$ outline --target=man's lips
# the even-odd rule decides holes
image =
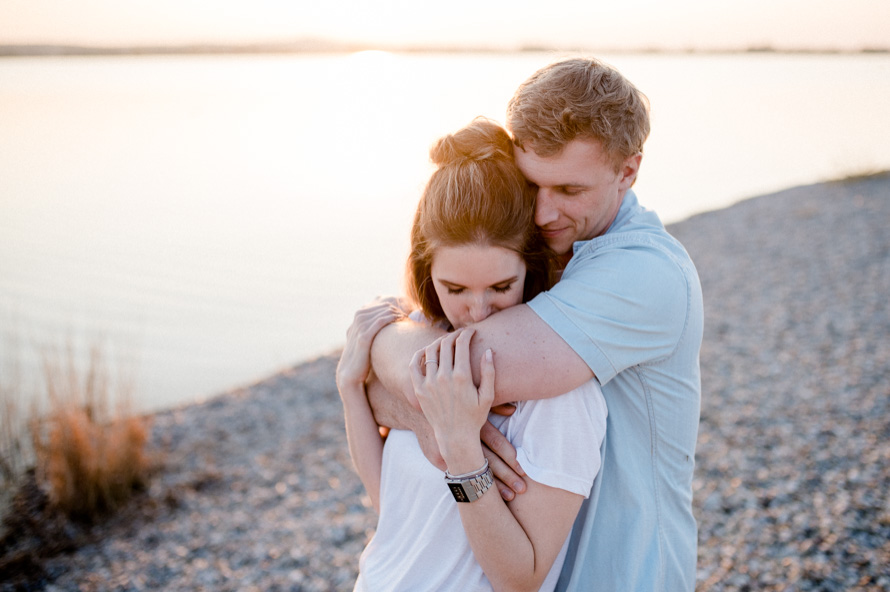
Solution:
[[[540,230],[542,236],[546,239],[553,238],[557,236],[566,230],[565,228],[545,228]]]

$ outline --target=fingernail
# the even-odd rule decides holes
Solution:
[[[487,361],[492,361],[492,351],[490,348],[486,350],[485,355]]]
[[[514,491],[519,492],[524,491],[525,487],[525,485],[523,481],[517,481],[515,482],[514,482],[512,487]]]

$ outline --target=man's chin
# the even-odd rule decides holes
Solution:
[[[545,240],[549,248],[556,254],[558,258],[562,259],[566,257],[570,258],[573,252],[573,242],[566,243],[564,240],[555,239],[551,240]]]

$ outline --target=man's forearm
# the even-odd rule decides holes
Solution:
[[[385,388],[373,372],[366,383],[367,397],[378,425],[394,429],[414,431],[417,427],[426,421],[421,411],[410,404],[406,398],[400,394],[393,394]]]
[[[404,321],[387,326],[377,335],[371,349],[372,371],[366,386],[369,401],[378,424],[392,428],[409,430],[414,432],[425,455],[430,462],[444,470],[444,465],[432,430],[415,399],[409,371],[409,364],[415,352],[433,341],[445,331],[410,321]]]
[[[580,356],[552,329],[526,305],[518,305],[498,312],[473,326],[476,330],[471,346],[470,361],[473,367],[474,382],[478,385],[481,375],[481,360],[484,353],[489,348],[493,351],[496,374],[495,385],[495,405],[515,401],[541,399],[559,395],[574,389],[593,377],[593,373]]]
[[[444,330],[409,321],[403,321],[386,326],[375,338],[371,351],[371,362],[374,376],[376,376],[385,391],[410,402],[419,410],[413,395],[413,390],[409,370],[409,364],[415,352],[431,343],[438,337],[445,334]],[[379,390],[371,401],[376,415],[379,410],[373,405],[380,395]]]
[[[490,316],[488,322],[508,312],[521,312],[525,314],[504,316],[506,322],[494,327],[483,326],[486,322],[475,326],[483,331],[482,339],[473,338],[471,362],[478,385],[480,359],[484,348],[491,347],[495,353],[496,380],[496,403],[553,396],[567,392],[592,376],[588,368],[555,333],[551,330],[528,307],[513,307]],[[408,365],[416,351],[431,343],[446,331],[408,321],[404,321],[387,326],[377,334],[371,350],[372,372],[366,387],[369,401],[378,424],[398,429],[414,431],[427,459],[444,471],[444,465],[432,429],[416,404]],[[505,438],[499,443],[485,440],[497,453],[490,462],[497,478],[509,487],[499,486],[503,498],[509,500],[526,489],[520,476],[524,474],[516,462],[515,451]],[[558,380],[552,375],[555,367],[563,371]],[[493,427],[490,431],[503,438]],[[571,368],[562,367],[568,362]]]
[[[420,410],[408,403],[407,399],[399,395],[394,395],[386,390],[372,373],[366,385],[367,397],[378,425],[396,429],[409,430],[414,433],[421,448],[427,459],[441,470],[445,470],[445,464],[440,453],[432,428]]]
[[[474,326],[477,332],[471,344],[471,361],[475,383],[479,385],[481,357],[486,349],[493,349],[496,372],[495,389],[495,404],[501,404],[521,400],[548,398],[570,391],[593,377],[593,373],[577,353],[527,306],[519,305],[497,312]],[[413,389],[408,368],[413,354],[446,332],[408,320],[386,326],[376,337],[371,350],[372,366],[384,388],[391,393],[413,401]]]

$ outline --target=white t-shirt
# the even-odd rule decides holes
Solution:
[[[391,430],[384,448],[381,483],[381,509],[376,534],[361,555],[360,572],[354,591],[453,591],[457,592],[490,591],[492,587],[475,558],[464,531],[457,505],[444,480],[444,474],[426,460],[412,431]],[[563,489],[587,497],[600,467],[599,449],[605,434],[607,410],[598,382],[594,379],[571,392],[550,399],[520,402],[515,413],[509,417],[491,415],[490,419],[516,448],[519,462],[530,478],[542,484]],[[568,538],[540,590],[554,590],[564,560]],[[499,495],[496,490],[487,494]]]

